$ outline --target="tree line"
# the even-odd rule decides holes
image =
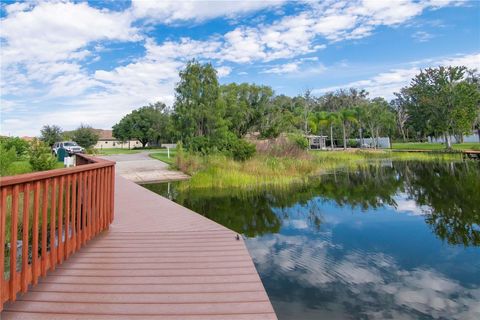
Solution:
[[[304,94],[294,97],[276,95],[271,87],[246,83],[219,84],[216,71],[212,65],[191,60],[180,73],[180,80],[175,89],[175,102],[171,108],[160,102],[136,109],[121,119],[113,128],[113,135],[120,140],[138,139],[144,145],[180,141],[191,150],[205,152],[229,150],[248,134],[256,133],[262,138],[273,138],[283,133],[301,133],[327,136],[328,145],[346,147],[353,143],[350,139],[359,138],[362,144],[363,138],[368,137],[376,141],[383,135],[399,140],[425,140],[427,136],[445,136],[448,141],[451,134],[462,135],[479,126],[480,119],[479,112],[480,91],[478,73],[463,67],[442,67],[423,70],[413,78],[409,86],[402,89],[391,102],[379,97],[370,98],[368,92],[354,88],[337,90],[315,98],[308,89]]]

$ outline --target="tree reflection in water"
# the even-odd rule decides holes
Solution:
[[[310,227],[319,230],[322,220],[322,207],[311,200],[333,201],[339,206],[349,206],[353,208],[360,208],[364,211],[389,206],[397,208],[397,201],[399,194],[406,195],[409,200],[415,201],[417,207],[422,208],[425,220],[437,236],[451,244],[462,244],[466,246],[480,246],[480,164],[472,162],[394,162],[367,166],[353,171],[340,171],[310,179],[308,183],[291,186],[287,188],[261,188],[256,190],[244,191],[228,189],[218,189],[198,190],[186,188],[177,189],[178,183],[147,185],[152,191],[168,197],[180,204],[238,232],[250,237],[279,232],[281,225],[290,219],[288,209],[297,206]],[[179,182],[185,185],[189,182]]]

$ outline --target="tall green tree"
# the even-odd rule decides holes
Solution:
[[[243,83],[241,84],[231,83],[231,84],[220,86],[221,98],[225,104],[225,118],[227,121],[229,130],[236,134],[238,138],[242,137],[250,131],[255,130],[259,130],[264,115],[270,109],[271,99],[273,95],[273,90],[267,86],[258,86],[254,84]]]
[[[143,148],[150,142],[168,141],[172,133],[170,118],[166,105],[158,101],[157,103],[142,107],[133,111],[122,118],[120,122],[116,124],[112,127],[114,136],[118,139],[125,141],[133,139],[140,141]]]
[[[337,113],[342,126],[343,138],[343,148],[346,149],[347,147],[347,132],[352,124],[357,122],[356,113],[355,115],[355,110],[351,109],[343,109]]]
[[[428,120],[426,124],[435,135],[443,135],[445,139],[446,148],[451,148],[451,143],[450,136],[456,132],[462,134],[467,132],[472,129],[478,112],[480,97],[478,86],[467,79],[469,75],[468,69],[463,66],[453,66],[445,67],[441,67],[425,69],[413,78],[409,89],[412,99],[415,103],[410,106],[413,110],[409,110],[410,115],[415,118],[417,116]]]
[[[186,68],[180,71],[180,80],[175,89],[176,94],[175,109],[175,116],[176,126],[183,140],[189,140],[194,137],[205,136],[206,138],[226,129],[225,112],[225,104],[220,98],[220,89],[217,77],[217,73],[211,64],[201,64],[197,61],[193,60],[188,62]]]
[[[369,130],[371,137],[374,142],[374,147],[377,148],[380,134],[384,133],[393,125],[394,121],[394,114],[392,113],[386,100],[382,98],[374,98],[372,101],[365,105],[364,110],[363,121],[366,125]]]
[[[92,147],[98,142],[99,136],[92,127],[87,125],[81,124],[77,129],[72,132],[72,139],[76,142],[81,146],[87,149]]]
[[[49,146],[52,147],[55,142],[58,142],[62,140],[62,130],[59,126],[55,125],[44,125],[41,130],[41,133],[40,140],[44,142]]]

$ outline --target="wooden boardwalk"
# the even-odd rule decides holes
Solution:
[[[0,316],[1,320],[16,319],[170,319],[232,319],[276,319],[274,311],[242,239],[237,240],[234,232],[218,224],[120,177],[116,177],[115,218],[109,230],[102,233],[46,277],[15,302],[6,304]]]

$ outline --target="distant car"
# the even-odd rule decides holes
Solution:
[[[58,153],[58,149],[63,148],[66,150],[69,155],[75,154],[78,153],[82,153],[86,150],[80,146],[75,142],[71,141],[65,141],[61,142],[56,142],[52,147],[52,152],[56,157]]]

